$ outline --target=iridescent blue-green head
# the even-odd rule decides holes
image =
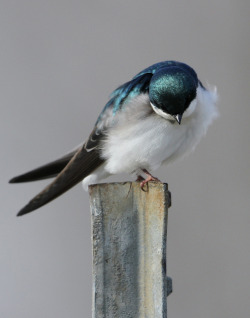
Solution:
[[[177,121],[180,125],[183,114],[188,108],[191,103],[196,97],[196,92],[198,85],[198,79],[195,71],[191,68],[185,65],[185,68],[178,66],[169,66],[161,68],[152,76],[149,87],[149,96],[152,107],[156,113],[168,119],[172,119]]]

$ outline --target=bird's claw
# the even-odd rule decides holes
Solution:
[[[140,186],[142,190],[142,191],[146,192],[149,190],[147,188],[147,191],[146,191],[143,189],[145,184],[147,184],[148,187],[148,182],[152,181],[155,182],[162,182],[159,179],[153,176],[145,169],[143,169],[143,172],[148,176],[146,177],[148,178],[144,179],[143,180],[140,184]]]

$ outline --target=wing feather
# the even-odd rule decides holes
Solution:
[[[58,175],[64,168],[72,158],[78,150],[77,148],[76,150],[75,150],[56,160],[52,162],[46,164],[21,175],[15,177],[10,180],[9,183],[17,183],[34,181],[41,180],[54,177]]]
[[[66,166],[59,174],[53,182],[49,184],[46,188],[33,198],[25,207],[21,209],[17,215],[20,216],[28,213],[35,210],[51,201],[59,196],[71,188],[82,180],[94,170],[101,165],[104,161],[100,156],[99,152],[96,148],[88,153],[83,145],[73,157]]]

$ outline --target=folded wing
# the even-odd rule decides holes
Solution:
[[[98,149],[94,149],[88,152],[83,145],[83,147],[79,149],[68,163],[64,168],[58,175],[55,180],[51,183],[42,191],[31,200],[25,207],[21,209],[17,215],[20,216],[28,213],[35,210],[51,201],[59,196],[71,188],[82,180],[95,169],[102,164],[104,160],[100,157]]]
[[[10,183],[17,183],[35,181],[55,177],[63,170],[68,163],[73,157],[79,149],[77,149],[56,160],[23,174],[13,178],[8,182]]]

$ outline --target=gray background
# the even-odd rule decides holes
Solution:
[[[224,0],[200,1],[126,1],[2,0],[0,6],[0,107],[1,168],[0,188],[1,202],[0,243],[0,316],[5,318],[26,317],[46,318],[55,317],[91,317],[91,246],[88,195],[78,186],[53,202],[34,213],[21,218],[15,218],[16,212],[34,195],[46,185],[46,181],[31,184],[15,185],[6,184],[9,178],[53,159],[71,149],[85,139],[90,132],[97,117],[112,90],[144,68],[158,61],[174,59],[188,63],[196,69],[201,80],[216,85],[220,96],[219,106],[221,117],[213,125],[194,153],[184,160],[161,170],[155,174],[168,183],[173,197],[173,205],[169,213],[168,258],[168,272],[174,281],[174,293],[168,299],[169,317],[249,317],[250,261],[249,168],[250,110],[249,67],[249,14],[250,4],[249,0],[229,1]]]

